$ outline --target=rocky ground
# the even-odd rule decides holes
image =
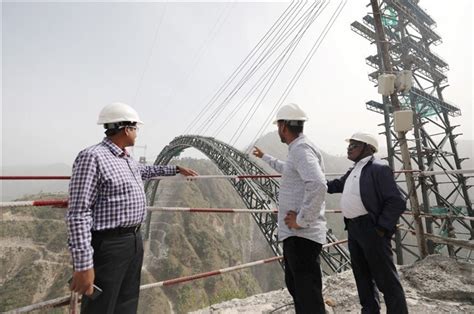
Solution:
[[[456,261],[444,256],[434,255],[411,265],[401,266],[399,272],[406,295],[410,313],[474,313],[474,265]],[[244,299],[235,299],[222,303],[213,305],[209,307],[192,313],[199,314],[217,313],[222,314],[247,313],[295,313],[291,297],[285,288],[277,291],[257,295]],[[360,309],[354,280],[351,271],[346,272],[324,278],[324,289],[323,293],[327,304],[326,308],[328,313],[358,313]],[[384,304],[382,304],[382,312],[385,312]]]

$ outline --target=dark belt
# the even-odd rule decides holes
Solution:
[[[366,215],[359,216],[354,218],[348,218],[344,217],[344,221],[347,223],[358,222],[366,220],[370,218],[368,213],[367,215],[366,213]]]
[[[111,229],[97,230],[92,230],[92,235],[109,236],[117,236],[127,234],[135,234],[139,232],[141,225],[136,225],[138,226],[126,227],[119,227]]]

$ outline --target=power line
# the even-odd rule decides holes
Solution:
[[[186,85],[190,78],[192,76],[210,44],[216,37],[225,23],[233,6],[236,3],[234,2],[225,7],[220,13],[218,18],[211,29],[207,38],[203,42],[194,57],[192,61],[192,65],[188,68],[190,69],[183,80],[178,84],[180,88]],[[169,94],[170,96],[168,97],[172,103],[171,102],[172,106],[176,95],[178,88],[176,84],[174,88]]]
[[[266,48],[257,59],[251,67],[237,85],[229,94],[219,107],[217,107],[208,119],[203,125],[203,129],[202,132],[205,133],[210,127],[212,123],[217,117],[229,104],[231,100],[242,88],[271,55],[276,51],[275,47],[278,48],[281,46],[281,42],[287,39],[289,35],[295,28],[292,24],[294,25],[294,21],[299,15],[304,6],[304,4],[293,17],[288,17],[286,24],[281,27],[278,32],[273,39],[269,43]],[[299,17],[298,21],[303,17]],[[290,30],[287,29],[290,27]]]
[[[157,24],[157,26],[155,30],[153,42],[149,53],[146,61],[141,75],[138,84],[137,89],[134,96],[132,105],[136,105],[137,98],[143,82],[144,77],[146,72],[149,67],[149,65],[153,52],[158,36],[165,13],[166,12],[168,3],[166,2],[164,8]]]
[[[190,132],[194,127],[196,123],[200,120],[202,116],[208,109],[213,104],[232,81],[236,75],[237,75],[253,56],[278,26],[288,13],[290,11],[294,9],[293,7],[295,2],[292,2],[285,10],[280,16],[270,29],[259,42],[246,57],[237,68],[220,88],[216,92],[210,100],[188,126],[185,130],[184,133]]]
[[[286,59],[280,69],[277,75],[273,81],[258,105],[253,111],[250,116],[245,124],[241,123],[239,134],[235,138],[235,140],[230,139],[233,146],[240,137],[254,115],[256,111],[263,101],[263,100],[268,93],[270,89],[273,85],[275,83],[276,79],[281,72],[298,45],[301,40],[303,36],[312,24],[318,15],[319,10],[315,10],[317,11],[312,15],[314,16],[308,15],[306,24],[302,28],[293,41],[295,42],[290,52],[285,54]],[[246,117],[250,115],[248,113]],[[234,133],[233,139],[234,137],[236,133]]]
[[[262,84],[263,80],[267,78],[269,73],[273,74],[276,69],[275,64],[280,61],[281,63],[282,55],[286,51],[283,51],[276,59],[272,64],[270,68],[265,71],[251,89],[241,100],[234,108],[226,117],[221,124],[216,130],[212,136],[216,136],[227,124],[235,115],[239,111],[244,107],[240,105],[246,102],[257,88]],[[281,42],[286,40],[293,31],[303,20],[304,16],[302,16],[293,27],[277,39]],[[265,61],[276,51],[274,43],[271,47],[272,51],[267,52],[259,63],[259,65],[263,64],[263,61]],[[254,72],[258,69],[255,67],[250,70]],[[311,8],[311,7],[305,12],[305,16]],[[244,83],[248,81],[248,79],[243,82]]]
[[[211,125],[212,123],[217,117],[227,106],[230,102],[232,98],[236,95],[255,72],[261,65],[263,59],[262,55],[268,55],[268,50],[276,46],[271,44],[279,37],[282,30],[287,28],[286,24],[291,23],[295,17],[291,16],[296,12],[296,17],[305,5],[303,3],[303,6],[299,8],[297,6],[284,17],[283,24],[279,28],[273,38],[268,37],[269,40],[266,46],[250,67],[237,84],[229,93],[219,106],[218,105],[207,119],[207,120],[202,123],[199,129],[199,133],[204,134]]]
[[[256,135],[251,142],[254,143],[261,136],[268,126],[269,121],[275,113],[281,106],[283,102],[300,77],[302,73],[305,69],[325,38],[327,34],[332,27],[334,23],[339,16],[348,1],[346,0],[341,1],[323,30],[300,67],[275,106],[268,116],[264,123]],[[250,147],[253,145],[251,144]]]
[[[312,24],[329,5],[329,1],[322,0],[315,2],[308,7],[306,2],[293,2],[272,26],[258,44],[244,60],[225,83],[219,89],[186,130],[196,130],[198,134],[205,134],[213,128],[217,120],[224,112],[228,113],[211,134],[216,137],[230,122],[238,117],[237,113],[243,109],[249,108],[229,141],[233,146],[240,138],[269,94],[274,85],[305,34]],[[317,40],[289,82],[252,142],[256,140],[265,130],[269,121],[282,104],[306,68],[347,2],[346,0],[340,2],[321,32]],[[251,79],[255,81],[246,92],[239,102],[229,111],[226,110],[241,91],[247,86]],[[215,106],[226,91],[227,95]],[[229,89],[232,83],[236,83],[234,87]],[[250,98],[252,101],[246,104]]]

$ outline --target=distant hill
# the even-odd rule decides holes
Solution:
[[[48,193],[63,193],[68,191],[68,180],[42,180],[40,181],[0,181],[0,199],[3,201],[9,201],[31,194],[36,194],[41,192]],[[1,170],[2,175],[54,175],[69,176],[73,166],[62,163],[57,164],[30,166],[29,165],[10,167],[3,167]],[[287,153],[287,145],[282,143],[279,138],[277,132],[272,132],[265,135],[258,140],[256,145],[270,154],[280,159],[286,159]],[[325,161],[326,173],[339,173],[344,172],[349,168],[352,163],[345,156],[336,156],[327,154],[324,150],[324,147],[320,147]],[[474,169],[474,140],[459,140],[457,147],[460,158],[469,158],[461,164],[464,169]],[[384,157],[386,148],[381,146],[379,157]],[[273,172],[265,163],[257,160],[266,169]],[[310,138],[317,145],[318,143],[317,139]]]
[[[284,160],[287,158],[288,146],[280,141],[279,137],[276,131],[268,133],[260,138],[255,145],[257,146],[265,152],[279,159]],[[324,161],[326,173],[345,173],[352,164],[352,162],[348,160],[345,154],[337,156],[328,154],[324,151],[324,147],[319,147],[322,153]],[[474,169],[474,140],[458,140],[457,143],[458,154],[459,158],[468,158],[462,162],[462,169]],[[386,151],[387,151],[386,147],[381,145],[379,151],[376,155],[380,158],[384,158],[387,156]],[[270,171],[275,172],[259,159],[255,158],[257,162]],[[318,145],[317,138],[309,138],[317,147]],[[251,148],[249,146],[246,151],[251,152]]]
[[[277,158],[282,160],[286,160],[288,151],[288,145],[281,142],[277,132],[270,132],[263,136],[256,142],[256,146],[263,150],[265,152]],[[322,147],[318,147],[323,155],[324,164],[326,173],[345,173],[352,163],[352,162],[348,160],[346,156],[336,156],[326,153]],[[316,146],[318,146],[317,139],[309,138]],[[257,159],[258,163],[264,165],[267,167],[265,163]]]

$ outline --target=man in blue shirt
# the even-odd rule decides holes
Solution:
[[[363,313],[380,313],[380,304],[378,290],[380,290],[383,294],[388,313],[399,314],[408,313],[405,296],[393,260],[393,255],[391,247],[391,238],[396,229],[396,224],[401,214],[406,208],[406,204],[399,191],[394,178],[392,169],[372,155],[378,150],[378,144],[376,138],[368,133],[358,132],[348,139],[349,145],[347,149],[348,159],[355,162],[354,166],[341,178],[327,182],[328,193],[342,193],[341,206],[348,235],[348,244],[351,257],[351,262]]]
[[[155,176],[182,174],[188,176],[197,175],[193,170],[171,165],[141,165],[131,158],[125,148],[134,145],[138,130],[138,125],[142,123],[135,110],[124,103],[113,103],[104,107],[100,114],[98,124],[104,125],[106,137],[101,143],[85,149],[79,153],[74,163],[69,188],[69,207],[67,215],[68,242],[73,262],[74,271],[70,289],[83,295],[81,313],[136,313],[138,303],[140,276],[143,259],[143,245],[139,230],[146,211],[146,198],[142,181]],[[102,289],[103,293],[95,299],[90,297],[94,290],[93,284]]]

